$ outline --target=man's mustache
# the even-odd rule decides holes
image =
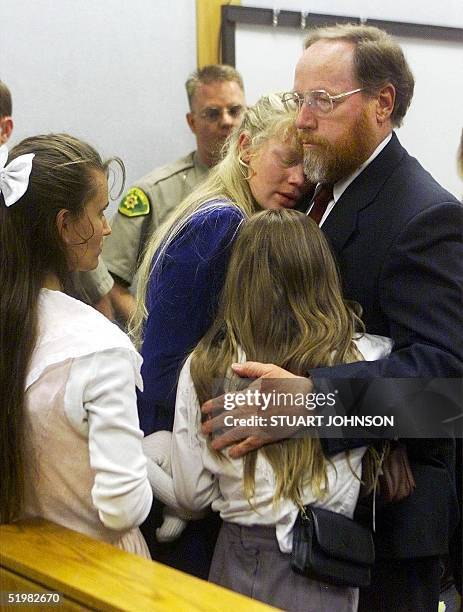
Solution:
[[[320,138],[314,137],[314,135],[309,132],[305,132],[304,130],[300,130],[298,134],[299,139],[302,144],[307,144],[323,146],[327,146],[330,144],[324,138]]]

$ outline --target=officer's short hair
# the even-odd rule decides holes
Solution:
[[[215,82],[224,82],[229,81],[236,82],[244,93],[244,86],[242,78],[238,71],[231,66],[222,64],[211,64],[197,70],[190,75],[185,84],[189,102],[190,110],[192,109],[192,101],[197,89],[200,84],[209,84]]]
[[[389,82],[394,86],[396,93],[394,108],[391,117],[392,124],[396,127],[400,126],[411,102],[414,89],[414,78],[400,45],[386,32],[376,27],[349,23],[313,29],[305,43],[306,49],[320,40],[339,40],[354,43],[354,67],[355,75],[360,86],[375,93]]]
[[[0,79],[0,117],[12,116],[12,101],[11,94],[7,86]]]

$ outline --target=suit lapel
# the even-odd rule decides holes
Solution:
[[[340,252],[357,226],[357,216],[359,211],[370,205],[375,199],[378,193],[406,152],[400,144],[394,132],[391,140],[380,153],[347,188],[339,199],[323,225],[322,229],[330,239],[333,248],[336,253]]]

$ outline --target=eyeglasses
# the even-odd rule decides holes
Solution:
[[[221,108],[217,107],[207,107],[200,112],[199,115],[202,118],[211,123],[217,122],[222,116],[223,112],[226,112],[233,119],[238,119],[242,114],[245,108],[241,105],[236,105],[234,106]]]
[[[333,111],[334,103],[339,101],[349,96],[359,92],[364,91],[365,88],[359,88],[333,96],[324,90],[313,90],[302,94],[295,92],[290,92],[283,94],[283,101],[289,110],[301,110],[304,103],[311,108],[313,112],[318,112],[321,114],[328,114]]]

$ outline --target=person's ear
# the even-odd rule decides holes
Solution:
[[[196,134],[196,118],[194,112],[190,112],[186,114],[186,119],[189,127],[193,134]]]
[[[55,222],[57,228],[58,234],[65,245],[69,245],[73,243],[72,226],[73,226],[70,211],[66,209],[60,209],[56,216]]]
[[[376,119],[379,124],[383,124],[390,119],[391,116],[394,109],[396,94],[395,87],[389,83],[380,90],[377,96],[376,103]]]
[[[4,116],[0,121],[0,145],[6,143],[9,139],[11,135],[14,125],[13,120],[11,116]]]
[[[250,152],[250,146],[251,140],[247,132],[242,132],[238,138],[238,143],[239,155],[243,162],[249,163],[251,157]]]

